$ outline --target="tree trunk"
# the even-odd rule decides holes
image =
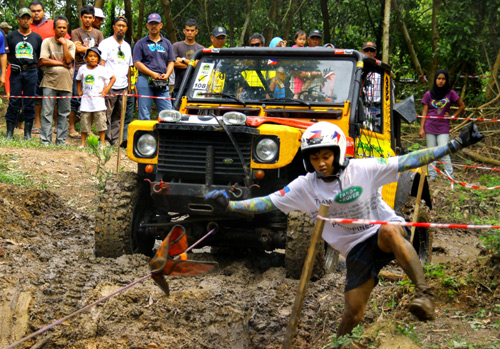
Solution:
[[[278,10],[278,0],[271,0],[271,5],[268,14],[269,22],[264,30],[263,34],[267,43],[269,43],[274,36],[274,27],[276,23],[276,19]]]
[[[324,43],[330,43],[331,41],[330,29],[330,25],[328,7],[328,0],[322,0],[320,1],[320,5],[323,21],[323,31]]]
[[[170,4],[170,0],[162,0],[162,6],[164,14],[164,20],[162,20],[163,23],[167,33],[167,38],[172,42],[177,42],[176,38],[175,27],[172,18]]]
[[[382,61],[388,63],[389,63],[389,39],[390,35],[389,33],[390,23],[391,1],[392,0],[385,0],[384,14],[383,29],[383,44]]]
[[[104,0],[95,0],[94,5],[94,7],[98,8],[103,9],[104,5]]]
[[[66,1],[65,6],[65,15],[71,23],[72,22],[71,17],[72,19],[72,2],[70,1]],[[68,25],[68,34],[71,35],[71,25]]]
[[[252,7],[252,0],[246,0],[246,6],[247,12],[246,17],[239,40],[239,46],[241,46],[245,45],[246,40],[245,40],[247,36],[248,37],[247,33],[251,17]]]
[[[81,10],[83,6],[82,1],[83,0],[78,0],[76,1],[77,5],[77,18],[79,19],[80,17]],[[80,25],[78,26],[81,26],[81,22],[79,21]]]
[[[124,0],[125,16],[128,22],[128,29],[125,36],[125,40],[131,44],[132,44],[132,40],[134,33],[133,23],[132,18],[132,11],[131,0]]]
[[[400,10],[396,3],[396,0],[392,0],[392,5],[396,14],[399,23],[402,29],[402,32],[410,54],[412,61],[417,72],[419,76],[418,81],[424,81],[425,79],[424,72],[421,66],[418,58],[416,54],[414,46],[403,18]]]
[[[432,25],[431,23],[432,33],[431,37],[432,39],[432,54],[431,63],[430,76],[428,77],[429,85],[432,88],[435,73],[436,73],[438,65],[438,56],[437,54],[439,38],[438,25],[438,15],[440,4],[440,0],[433,0],[432,15]]]
[[[145,0],[140,0],[139,9],[138,19],[137,28],[137,33],[134,41],[137,42],[143,36],[144,18],[144,4]],[[134,22],[130,22],[128,23],[132,23]]]
[[[498,74],[500,67],[500,48],[499,50],[496,59],[491,71],[491,75],[488,82],[487,87],[487,89],[485,95],[485,99],[487,100],[493,97],[495,94],[494,90],[495,86],[498,88],[498,82],[497,80]]]
[[[26,1],[24,0],[19,0],[19,9],[27,7],[26,6]]]
[[[290,35],[290,33],[291,27],[296,14],[297,14],[298,9],[297,8],[297,0],[290,0],[289,2],[289,6],[282,20],[282,25],[284,25],[284,27],[283,38],[286,40],[290,40],[294,37]]]

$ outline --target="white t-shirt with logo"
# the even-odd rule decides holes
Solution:
[[[101,57],[105,62],[105,66],[108,70],[113,72],[116,78],[113,89],[123,89],[128,87],[128,73],[130,68],[133,64],[131,47],[126,41],[122,41],[122,44],[118,43],[114,37],[110,36],[102,41],[99,45],[99,49],[102,51]]]
[[[83,97],[81,99],[80,111],[85,112],[90,112],[105,111],[106,109],[105,98],[99,96],[103,89],[108,84],[110,79],[113,75],[105,66],[98,65],[93,69],[89,69],[86,64],[79,68],[76,79],[82,82]],[[91,97],[84,97],[86,96],[93,96]]]
[[[378,158],[362,159],[352,159],[340,176],[342,188],[341,192],[339,180],[331,182],[326,182],[318,178],[315,173],[309,173],[296,179],[283,189],[270,195],[271,200],[276,207],[286,213],[297,211],[308,212],[315,220],[321,204],[326,204],[330,205],[328,216],[334,218],[364,219],[388,221],[405,221],[402,217],[397,216],[393,209],[382,199],[381,186],[398,180],[398,161],[396,156],[387,160]],[[353,247],[376,233],[380,225],[341,224],[326,222],[322,236],[324,240],[345,257]]]

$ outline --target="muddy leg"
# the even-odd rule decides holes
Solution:
[[[350,334],[353,328],[358,325],[363,317],[369,296],[374,286],[374,279],[372,278],[360,286],[348,291],[344,294],[345,300],[345,306],[337,334],[337,338],[346,334]]]

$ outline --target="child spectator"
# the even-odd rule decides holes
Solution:
[[[270,88],[270,89],[273,94],[273,98],[285,98],[286,96],[286,90],[285,85],[286,77],[286,73],[283,67],[279,67],[276,72],[276,76],[275,77],[271,79]]]
[[[105,97],[108,93],[116,80],[115,76],[110,73],[106,67],[99,65],[101,58],[101,51],[96,47],[92,47],[86,51],[84,58],[87,63],[79,68],[76,79],[77,81],[77,90],[79,96],[84,96],[81,101],[80,111],[81,113],[81,143],[80,148],[85,147],[86,138],[91,129],[93,120],[95,124],[101,143],[101,149],[105,148],[105,131],[107,130],[106,119],[106,110]]]
[[[294,39],[295,44],[291,47],[304,47],[307,41],[307,35],[305,31],[303,30],[298,30],[295,34],[293,39]]]

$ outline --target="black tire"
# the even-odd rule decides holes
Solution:
[[[420,227],[416,227],[413,241],[413,245],[420,259],[423,264],[431,262],[432,257],[432,253],[433,233],[432,229]],[[410,197],[403,205],[400,212],[406,220],[411,222],[413,220],[413,216],[415,209],[415,197]],[[429,222],[429,209],[422,200],[419,210],[417,222]]]
[[[314,230],[315,224],[309,215],[301,212],[293,212],[288,215],[287,224],[287,236],[285,258],[285,266],[287,277],[296,279],[300,279],[305,259],[310,245],[310,241]],[[318,248],[318,252],[316,257],[311,279],[316,280],[321,279],[325,274],[325,249],[323,247],[324,241],[320,239],[321,248]]]
[[[138,223],[146,213],[148,209],[148,189],[135,173],[129,172],[122,172],[107,181],[96,213],[95,242],[95,255],[99,257],[118,257],[124,254],[140,253],[151,255],[154,242],[154,238],[143,238],[137,235],[137,229]]]

